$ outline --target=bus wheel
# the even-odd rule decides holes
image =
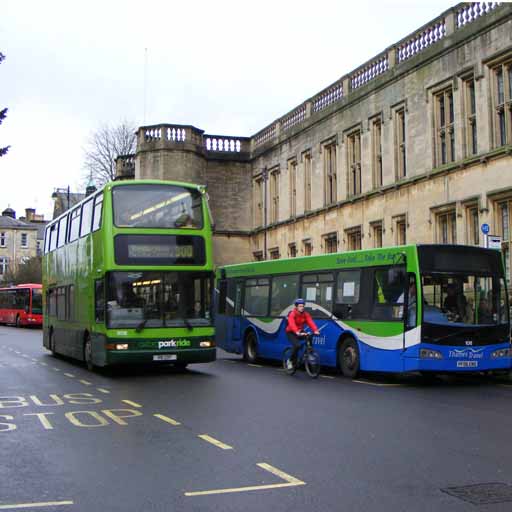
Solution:
[[[244,347],[244,352],[243,357],[246,362],[251,363],[255,363],[257,360],[257,341],[255,333],[251,331],[246,336]]]
[[[354,378],[358,375],[360,367],[360,358],[358,346],[356,342],[353,338],[347,338],[342,344],[338,351],[339,366],[343,375],[350,378]]]
[[[92,361],[92,346],[91,342],[90,337],[87,337],[84,344],[84,359],[86,366],[89,371],[93,371],[94,369],[94,365]]]

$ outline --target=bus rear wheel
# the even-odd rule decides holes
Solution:
[[[87,337],[84,344],[84,359],[86,366],[89,371],[93,371],[95,367],[92,361],[92,346],[90,337]]]
[[[244,347],[244,352],[243,357],[246,362],[251,363],[257,363],[257,339],[255,333],[251,331],[246,336]]]
[[[358,375],[360,367],[360,356],[357,342],[352,338],[347,338],[340,346],[338,354],[339,366],[343,375],[349,378],[354,378]]]

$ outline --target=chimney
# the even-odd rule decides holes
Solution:
[[[25,219],[27,222],[31,222],[34,220],[35,214],[35,209],[33,208],[26,208],[25,211]]]

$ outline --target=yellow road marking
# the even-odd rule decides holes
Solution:
[[[367,381],[357,380],[352,380],[352,382],[374,386],[383,387],[399,387],[403,385],[399,383],[380,383]]]
[[[181,423],[173,419],[163,415],[159,414],[154,414],[154,416],[172,425],[176,426],[181,425]]]
[[[86,380],[79,380],[79,382],[85,385],[92,385],[92,383]]]
[[[202,434],[204,435],[198,435],[199,438],[203,439],[203,440],[212,444],[224,450],[233,449],[232,447],[219,441],[212,437],[206,434]]]
[[[196,496],[231,493],[244,492],[272,489],[287,487],[306,485],[306,483],[266,463],[258,463],[257,466],[275,475],[284,480],[287,483],[271,484],[267,485],[251,486],[235,488],[220,489],[204,491],[188,492],[183,493],[186,496]]]
[[[111,393],[110,392],[110,391],[106,389],[102,388],[98,388],[96,389],[102,393],[107,394]]]
[[[68,505],[72,505],[75,503],[72,501],[56,501],[54,502],[50,502],[28,503],[19,504],[5,505],[0,505],[0,510],[8,510],[25,508],[42,507],[50,507]]]
[[[262,365],[254,364],[250,364],[249,362],[248,366],[260,368],[264,367]]]
[[[64,373],[64,375],[68,377],[73,378],[75,377],[73,374],[69,373]]]
[[[127,404],[137,408],[141,408],[143,406],[135,402],[128,400],[120,400],[123,402]]]

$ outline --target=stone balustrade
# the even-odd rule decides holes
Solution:
[[[304,103],[282,118],[281,119],[281,127],[283,131],[287,130],[298,124],[302,123],[306,117],[306,113],[307,109],[306,107],[306,103]]]
[[[256,134],[253,138],[255,147],[261,145],[271,140],[276,136],[277,132],[277,123],[273,123],[273,124],[267,127]]]
[[[350,81],[352,91],[366,84],[378,76],[389,70],[389,60],[388,53],[386,52],[379,56],[352,73]]]
[[[236,137],[224,136],[204,135],[204,146],[207,151],[213,151],[233,153],[239,153],[244,150],[248,149],[243,147],[242,138]]]
[[[313,108],[313,112],[318,112],[324,109],[333,103],[341,99],[344,95],[343,87],[343,83],[341,80],[325,89],[315,96],[312,100]]]
[[[412,36],[405,41],[398,44],[396,49],[397,53],[397,59],[398,63],[403,62],[418,54],[446,36],[446,23],[444,18],[433,21],[433,23]]]
[[[473,2],[464,4],[456,9],[456,27],[460,28],[474,21],[478,18],[484,15],[489,13],[501,4],[501,2]]]

